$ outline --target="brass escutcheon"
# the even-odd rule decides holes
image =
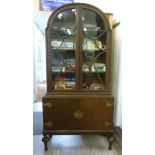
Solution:
[[[49,102],[43,104],[45,108],[46,107],[49,108],[53,107],[53,104]]]
[[[44,126],[48,127],[52,127],[53,125],[51,121],[47,121],[49,122],[45,122],[44,125]]]
[[[106,102],[105,106],[108,108],[113,106],[113,103],[109,102]]]
[[[112,122],[105,121],[104,124],[105,127],[111,126],[112,124]]]
[[[83,112],[82,112],[78,110],[76,111],[75,111],[73,115],[74,115],[75,119],[81,119],[83,116]]]

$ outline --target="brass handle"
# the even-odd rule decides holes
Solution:
[[[48,127],[52,127],[53,125],[51,121],[47,121],[49,122],[45,122],[44,125],[44,126]]]
[[[82,112],[78,110],[74,112],[74,115],[75,119],[81,119],[83,116],[84,115],[83,112]]]
[[[104,121],[104,125],[105,127],[112,126],[112,122],[110,122],[106,121],[105,123]]]
[[[53,104],[49,102],[43,104],[45,108],[46,107],[49,108],[53,107]]]
[[[105,106],[108,108],[113,106],[113,103],[109,102],[106,102]]]

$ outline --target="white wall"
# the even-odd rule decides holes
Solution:
[[[87,3],[95,6],[102,10],[103,12],[112,13],[114,14],[114,18],[118,18],[119,20],[121,12],[120,9],[121,4],[120,1],[122,0],[116,0],[118,1],[114,0],[91,0],[84,2],[86,1],[80,0],[74,0],[74,2],[76,2]]]
[[[33,91],[34,95],[34,100],[35,102],[35,98],[37,93],[37,86],[39,82],[46,80],[46,76],[45,78],[46,72],[45,74],[46,70],[45,63],[46,59],[45,61],[45,44],[44,37],[39,30],[35,24],[34,25],[34,39],[33,46],[34,44],[33,53],[34,51],[33,56],[33,78],[34,80],[33,85],[34,93]],[[39,60],[40,57],[44,61]]]
[[[33,30],[34,28],[33,33],[34,37],[33,38],[33,43],[34,47],[33,52],[33,90],[34,88],[33,94],[34,100],[35,102],[35,99],[37,91],[37,87],[38,83],[40,83],[46,80],[46,57],[45,34],[45,29],[47,24],[47,20],[51,12],[47,12],[39,11],[39,2],[38,0],[34,0],[33,11]],[[39,60],[40,56],[42,57],[41,60]],[[39,68],[40,66],[40,70]]]
[[[50,16],[51,12],[47,12],[39,11],[39,0],[34,0],[33,15],[34,21],[33,25],[34,31],[33,30],[34,34],[34,61],[39,61],[38,59],[40,53],[42,57],[43,62],[42,60],[43,66],[42,65],[43,70],[43,74],[40,80],[42,79],[43,80],[41,81],[46,80],[46,66],[45,62],[46,60],[45,56],[46,58],[46,54],[45,37],[45,29],[47,25],[47,21],[49,16]],[[41,51],[41,53],[38,52]],[[38,74],[37,72],[36,74]]]
[[[122,40],[121,33],[121,25],[119,25],[119,26],[113,29],[113,71],[112,86],[113,84],[112,92],[115,98],[115,103],[114,118],[114,122],[116,126],[122,126],[122,58],[121,41]]]
[[[34,53],[35,69],[36,79],[37,83],[44,83],[42,82],[46,81],[46,52],[45,39],[45,35],[41,33],[41,32],[38,28],[38,26],[34,25],[34,33],[35,37],[34,42]]]

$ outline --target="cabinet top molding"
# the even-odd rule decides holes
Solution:
[[[66,4],[58,8],[53,12],[51,14],[48,20],[47,24],[47,28],[51,26],[53,21],[58,14],[68,9],[78,9],[76,10],[83,9],[87,9],[95,12],[99,15],[100,15],[106,26],[107,31],[108,30],[111,30],[111,27],[108,19],[107,16],[112,16],[112,13],[106,13],[101,10],[95,6],[91,5],[92,4],[82,3],[69,3],[71,4]]]

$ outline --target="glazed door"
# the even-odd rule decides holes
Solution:
[[[99,14],[94,11],[82,8],[81,19],[81,24],[82,34],[81,32],[82,37],[81,58],[81,67],[80,65],[81,73],[81,91],[86,92],[100,92],[107,91],[108,83],[109,80],[107,74],[109,72],[109,68],[108,55],[109,57],[108,51],[109,53],[108,44],[108,31],[107,27],[106,22]]]
[[[47,40],[48,44],[47,51],[47,58],[48,62],[47,67],[48,72],[47,76],[48,86],[48,92],[66,92],[88,92],[93,93],[102,92],[109,92],[111,80],[111,61],[110,57],[111,45],[111,40],[110,28],[108,20],[103,14],[96,11],[96,9],[86,8],[81,7],[69,8],[66,10],[60,10],[57,14],[53,16],[52,22],[49,24],[53,25],[47,30]]]
[[[62,92],[60,91],[66,92],[77,91],[77,84],[78,78],[77,80],[78,75],[77,64],[78,66],[77,57],[76,43],[77,38],[76,27],[76,14],[77,10],[73,8],[61,12],[57,14],[57,15],[54,19],[52,24],[52,28],[50,32],[50,42],[51,46],[50,51],[50,59],[52,60],[50,65],[51,67],[51,73],[52,77],[50,79],[51,90],[56,92],[57,91]]]

